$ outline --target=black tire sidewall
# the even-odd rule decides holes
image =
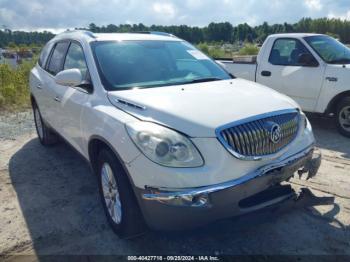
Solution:
[[[350,106],[350,97],[347,97],[342,100],[341,101],[337,107],[336,119],[336,123],[338,131],[343,135],[350,138],[350,132],[344,129],[340,123],[339,121],[339,117],[340,113],[344,107],[349,106]]]
[[[50,146],[55,144],[58,142],[58,138],[57,134],[50,129],[47,125],[42,117],[40,110],[36,103],[34,103],[32,107],[33,111],[35,125],[38,138],[41,144],[45,146]],[[36,110],[38,110],[42,127],[43,135],[44,136],[40,137],[38,130],[36,119],[35,109]]]
[[[38,138],[41,144],[46,145],[46,138],[45,140],[46,132],[46,128],[44,123],[42,119],[41,113],[37,105],[35,103],[33,106],[33,111],[35,126]],[[42,131],[43,135],[44,136],[40,137],[37,124],[37,117],[35,113],[36,110],[38,110],[40,118],[40,119],[42,126]]]
[[[99,190],[103,207],[107,217],[107,219],[113,230],[119,237],[124,238],[130,238],[134,236],[140,235],[144,229],[142,225],[141,226],[143,220],[137,202],[136,198],[133,192],[126,173],[120,163],[116,156],[109,150],[104,149],[99,153],[96,171],[98,179]],[[118,224],[114,222],[110,215],[104,199],[102,185],[101,173],[102,167],[104,163],[108,163],[112,170],[118,188],[121,204],[122,214],[121,218],[121,222]]]

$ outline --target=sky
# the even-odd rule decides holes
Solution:
[[[134,23],[142,23],[146,25],[178,25],[183,24],[191,26],[205,26],[211,22],[230,22],[234,25],[245,22],[253,26],[266,21],[270,24],[287,22],[292,23],[296,22],[303,17],[317,18],[321,17],[338,18],[350,20],[350,0],[76,0],[72,1],[66,0],[0,0],[0,28],[6,27],[12,30],[24,30],[28,31],[35,30],[50,30],[56,33],[77,27],[86,27],[92,22],[99,25]]]

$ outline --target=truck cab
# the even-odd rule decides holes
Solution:
[[[339,131],[344,135],[350,137],[350,86],[348,85],[350,78],[350,49],[335,39],[325,35],[315,34],[294,33],[292,34],[276,34],[268,37],[261,48],[257,57],[245,58],[244,60],[222,61],[229,72],[236,76],[260,83],[289,96],[297,102],[304,111],[329,115],[331,114],[336,115],[336,121]]]

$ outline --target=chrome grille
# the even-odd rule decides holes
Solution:
[[[234,155],[240,158],[247,159],[261,159],[262,157],[276,153],[293,141],[298,132],[299,126],[299,112],[294,110],[293,111],[283,112],[284,113],[279,112],[248,119],[219,128],[217,132],[218,137],[222,144]]]

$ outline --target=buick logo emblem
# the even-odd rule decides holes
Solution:
[[[270,139],[273,143],[277,143],[280,142],[281,138],[281,128],[278,124],[274,123],[271,128],[270,131]]]

